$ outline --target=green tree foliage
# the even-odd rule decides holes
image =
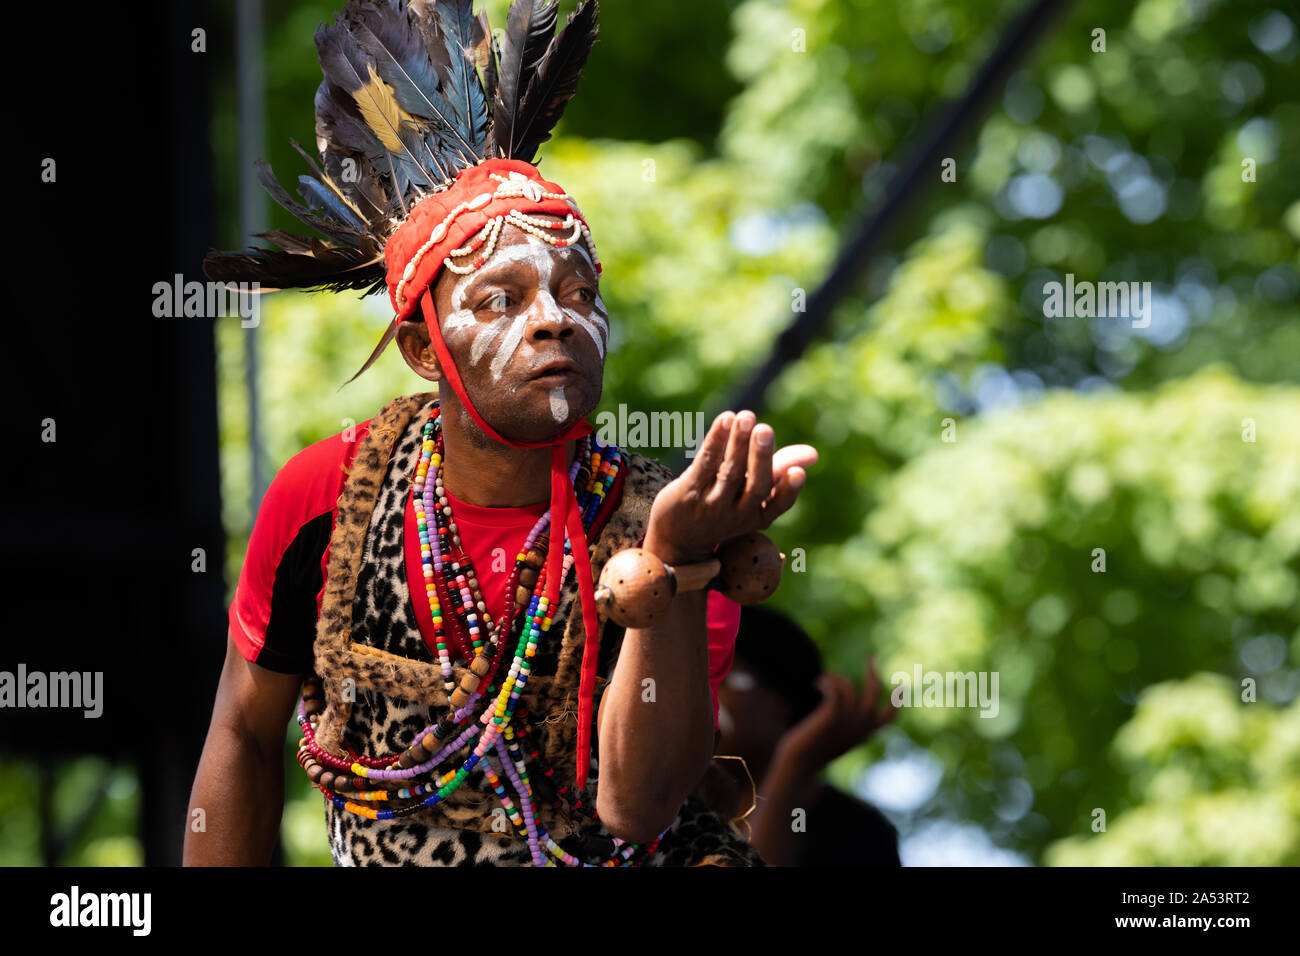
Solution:
[[[1220,675],[1201,673],[1187,679],[1154,685],[1143,692],[1132,718],[1119,731],[1111,748],[1116,760],[1129,774],[1130,787],[1126,797],[1136,805],[1095,836],[1066,838],[1050,847],[1045,860],[1056,865],[1182,865],[1191,860],[1204,865],[1245,866],[1300,866],[1300,700],[1285,707],[1242,707],[1238,688]]]
[[[991,718],[972,709],[918,708],[904,712],[903,727],[944,762],[952,789],[943,796],[951,812],[991,821],[1021,779],[1033,788],[1033,810],[1001,828],[1007,844],[1030,851],[1072,832],[1088,832],[1092,810],[1143,807],[1149,791],[1134,780],[1154,772],[1164,751],[1150,742],[1160,718],[1145,717],[1146,742],[1138,747],[1132,723],[1116,738],[1146,688],[1202,671],[1259,681],[1257,701],[1235,704],[1230,723],[1267,752],[1266,739],[1286,726],[1272,705],[1295,695],[1282,653],[1261,661],[1260,641],[1300,649],[1300,444],[1294,440],[1300,397],[1294,388],[1246,385],[1221,370],[1209,369],[1149,393],[1054,393],[1029,410],[987,415],[957,425],[954,442],[943,442],[937,421],[927,449],[884,481],[879,503],[856,533],[810,557],[810,607],[839,609],[835,616],[817,615],[830,632],[854,636],[831,646],[832,662],[848,670],[868,647],[880,655],[882,675],[912,675],[918,665],[925,671],[999,673],[999,708]],[[1134,862],[1214,862],[1184,845],[1152,858],[1133,848]],[[1198,691],[1176,686],[1145,702],[1152,713]],[[1234,777],[1228,764],[1223,773],[1195,783],[1247,789],[1252,776]],[[1259,772],[1284,774],[1297,757],[1279,749],[1282,764]],[[1225,745],[1206,739],[1205,749],[1214,753]]]

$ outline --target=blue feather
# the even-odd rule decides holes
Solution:
[[[366,225],[329,188],[315,178],[304,174],[298,177],[300,194],[312,208],[325,210],[359,232],[367,231]]]
[[[477,158],[484,157],[486,146],[487,112],[486,99],[471,54],[477,43],[475,30],[482,27],[472,12],[472,0],[450,0],[435,6],[439,27],[450,62],[444,81],[447,98],[454,110],[454,119],[458,133],[471,147]]]

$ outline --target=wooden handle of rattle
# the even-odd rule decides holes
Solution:
[[[707,589],[722,569],[722,563],[716,558],[712,558],[705,561],[686,565],[675,566],[668,566],[675,582],[674,593]]]
[[[757,532],[726,542],[715,557],[702,562],[672,567],[644,549],[630,548],[613,555],[602,570],[595,596],[598,608],[621,626],[635,628],[650,626],[662,617],[676,593],[714,588],[741,604],[757,603],[767,598],[779,583],[785,557],[765,535]]]

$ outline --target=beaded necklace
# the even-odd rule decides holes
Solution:
[[[565,806],[594,820],[596,816],[568,786],[553,787],[553,769],[542,764],[536,747],[524,758],[519,741],[530,733],[516,707],[530,674],[532,657],[553,624],[546,597],[549,513],[541,516],[526,537],[508,581],[502,614],[494,621],[485,604],[473,564],[463,546],[442,481],[443,447],[437,401],[424,427],[413,492],[426,596],[434,626],[436,651],[450,701],[448,711],[418,735],[404,753],[382,758],[355,754],[350,761],[325,751],[315,740],[314,723],[323,706],[319,682],[309,679],[298,705],[298,721],[303,732],[297,759],[312,781],[337,807],[369,819],[386,820],[417,813],[443,801],[479,766],[518,835],[527,841],[534,865],[633,866],[653,855],[663,834],[643,847],[614,838],[601,864],[586,864],[559,846],[540,823],[537,796],[556,808]],[[587,534],[620,468],[620,450],[584,436],[569,472]],[[509,639],[518,633],[513,660],[503,679],[497,680]],[[469,664],[458,687],[453,678],[453,660]],[[574,564],[565,541],[561,585]],[[456,755],[472,743],[474,749],[463,759]],[[436,773],[449,760],[458,769]],[[393,799],[416,802],[393,808]],[[542,773],[530,776],[528,762]],[[473,720],[480,699],[486,703]],[[505,782],[514,788],[513,800]]]

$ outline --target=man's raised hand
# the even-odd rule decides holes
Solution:
[[[736,414],[728,410],[715,418],[689,469],[659,492],[652,507],[644,547],[671,565],[706,560],[720,542],[767,527],[794,504],[807,476],[804,469],[817,461],[817,451],[803,443],[776,449],[773,429],[747,410]]]

